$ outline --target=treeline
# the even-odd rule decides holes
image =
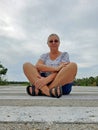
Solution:
[[[0,85],[18,85],[25,86],[31,84],[29,82],[23,81],[11,81],[3,80],[5,81],[0,81]]]
[[[74,85],[79,86],[98,86],[98,76],[94,77],[92,77],[79,79],[75,79],[74,81]]]
[[[88,78],[76,79],[74,80],[74,84],[72,85],[77,86],[98,86],[98,76],[94,77],[90,77]],[[7,80],[0,82],[0,85],[20,85],[25,86],[29,85],[29,82],[23,81],[25,82],[19,81],[5,81]]]

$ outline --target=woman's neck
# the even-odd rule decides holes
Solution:
[[[49,54],[51,60],[55,60],[61,53],[60,51],[51,51]]]
[[[57,50],[54,50],[54,49],[50,51],[50,54],[55,55],[61,53]]]

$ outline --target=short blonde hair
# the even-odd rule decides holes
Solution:
[[[53,33],[48,36],[47,44],[49,39],[51,36],[56,36],[58,39],[60,43],[60,39],[58,35],[54,33]]]

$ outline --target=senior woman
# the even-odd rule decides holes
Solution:
[[[27,87],[27,93],[32,96],[39,95],[44,95],[53,97],[57,97],[58,98],[62,96],[63,95],[69,94],[71,91],[73,81],[75,78],[77,71],[77,64],[69,61],[69,56],[68,52],[63,52],[59,51],[60,41],[60,39],[58,35],[56,34],[50,34],[47,41],[47,44],[50,50],[50,51],[44,54],[42,54],[36,64],[37,65],[34,65],[28,62],[24,63],[23,66],[24,73],[31,84],[31,85]]]

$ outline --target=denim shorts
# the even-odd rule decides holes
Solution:
[[[71,92],[73,83],[69,83],[67,84],[62,86],[62,91],[63,95],[67,95],[71,93],[69,92]],[[45,74],[46,73],[41,73],[41,76],[46,77]],[[49,82],[49,84],[50,84],[50,83]]]
[[[63,86],[62,87],[62,91],[63,95],[67,95],[71,93],[69,92],[71,92],[73,83],[69,83]]]

